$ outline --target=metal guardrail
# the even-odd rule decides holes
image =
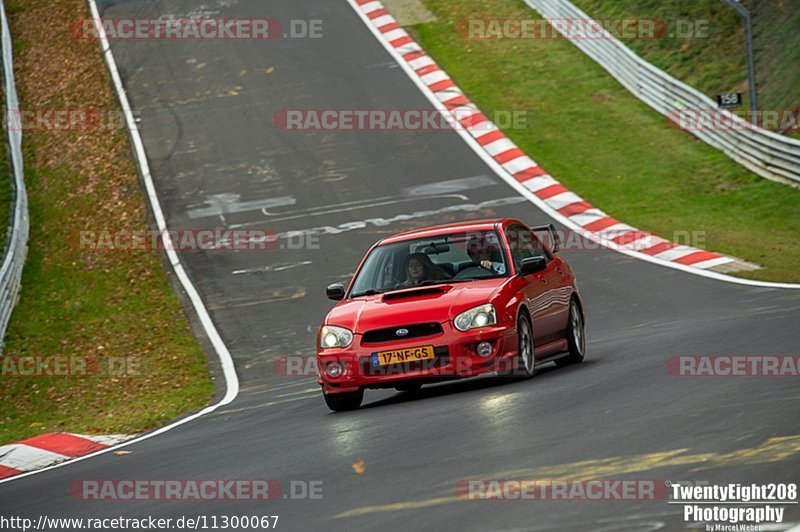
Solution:
[[[0,275],[0,339],[4,339],[8,323],[19,296],[22,274],[27,252],[29,225],[28,200],[24,181],[22,147],[22,128],[9,125],[7,129],[8,152],[13,178],[13,191],[12,209]],[[13,70],[12,41],[4,4],[0,0],[0,45],[2,52],[3,80],[6,98],[5,107],[8,116],[19,109]],[[0,343],[0,353],[4,344]]]
[[[690,86],[674,78],[641,58],[615,37],[598,25],[597,32],[603,32],[605,39],[569,39],[572,43],[606,70],[634,95],[663,115],[670,117],[680,116],[681,112],[695,112],[720,117],[726,122],[730,121],[732,127],[712,129],[686,129],[701,140],[720,150],[751,171],[763,177],[800,187],[800,141],[753,125],[732,113],[717,108],[717,104],[707,96]],[[525,0],[526,4],[537,11],[546,19],[591,19],[584,12],[567,0]]]

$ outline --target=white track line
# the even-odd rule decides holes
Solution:
[[[745,279],[710,271],[698,269],[694,267],[658,259],[643,253],[625,249],[595,233],[588,231],[554,209],[520,183],[473,138],[465,128],[460,127],[453,129],[493,171],[521,195],[533,203],[550,217],[584,237],[609,249],[644,261],[712,279],[742,285],[775,288],[800,289],[800,284],[771,282]],[[395,60],[411,80],[434,107],[446,114],[450,112],[446,107],[425,84],[401,55],[405,52],[418,48],[427,54],[418,44],[416,48],[411,43],[395,49],[374,25],[365,12],[364,6],[359,6],[355,0],[347,0],[351,7],[377,40]],[[379,2],[367,4],[373,10],[382,7]],[[459,90],[452,93],[458,94]]]
[[[101,47],[124,114],[148,197],[158,228],[166,245],[164,247],[173,270],[190,299],[204,329],[219,358],[225,380],[226,393],[220,401],[180,420],[120,444],[109,447],[93,453],[41,469],[20,474],[6,479],[0,480],[0,484],[78,462],[134,444],[161,434],[208,414],[233,401],[239,393],[239,383],[231,354],[221,338],[199,294],[187,275],[179,258],[172,246],[165,219],[153,182],[141,137],[136,126],[133,113],[119,74],[117,66],[100,20],[100,14],[95,0],[87,0],[98,31]]]

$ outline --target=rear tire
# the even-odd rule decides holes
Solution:
[[[361,389],[355,392],[349,392],[329,394],[322,393],[326,403],[326,404],[330,410],[337,412],[354,410],[359,408],[363,399],[364,391],[365,390]]]
[[[570,304],[569,315],[569,322],[567,330],[568,351],[568,355],[555,361],[559,367],[580,363],[584,360],[585,352],[585,331],[581,311],[577,301],[573,298]]]

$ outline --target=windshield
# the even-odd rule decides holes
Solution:
[[[453,282],[466,282],[472,280],[508,276],[505,254],[501,249],[497,234],[493,231],[470,231],[434,237],[411,240],[380,246],[374,249],[368,257],[353,284],[350,298],[410,287]]]

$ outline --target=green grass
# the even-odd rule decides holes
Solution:
[[[46,432],[109,433],[134,433],[154,428],[180,415],[206,405],[214,392],[203,354],[171,285],[158,251],[99,251],[79,248],[78,232],[82,230],[143,230],[147,228],[145,201],[125,131],[67,131],[25,130],[24,135],[25,176],[30,204],[30,242],[21,295],[7,332],[3,361],[21,357],[85,357],[103,361],[127,359],[135,363],[134,373],[105,375],[19,376],[10,371],[0,376],[0,445]],[[24,43],[14,61],[22,109],[118,109],[97,42],[73,39],[64,21],[89,16],[85,4],[68,0],[32,0],[14,10],[10,20],[15,38]]]
[[[14,312],[6,338],[4,357],[25,357],[76,356],[105,360],[127,357],[135,364],[132,375],[58,376],[18,376],[10,373],[0,377],[0,442],[9,442],[45,432],[62,431],[84,433],[133,433],[151,428],[207,403],[214,389],[208,377],[204,356],[169,285],[159,256],[153,252],[110,251],[118,257],[87,253],[74,247],[73,220],[92,210],[92,203],[100,199],[89,194],[76,201],[61,202],[83,178],[66,165],[52,168],[27,165],[26,178],[30,193],[31,236],[21,299]],[[26,160],[33,160],[37,145],[32,141],[26,150]],[[128,191],[142,200],[135,180]]]
[[[439,19],[435,22],[416,25],[411,29],[422,45],[484,112],[523,110],[528,112],[528,128],[506,129],[508,135],[551,174],[587,200],[628,224],[672,239],[678,231],[697,232],[704,242],[694,241],[694,245],[735,256],[763,265],[762,269],[741,276],[773,281],[800,281],[800,191],[758,177],[739,166],[723,154],[668,124],[667,120],[631,95],[591,60],[565,40],[467,40],[453,31],[455,22],[477,17],[519,18],[539,16],[518,0],[425,0],[425,4]]]

